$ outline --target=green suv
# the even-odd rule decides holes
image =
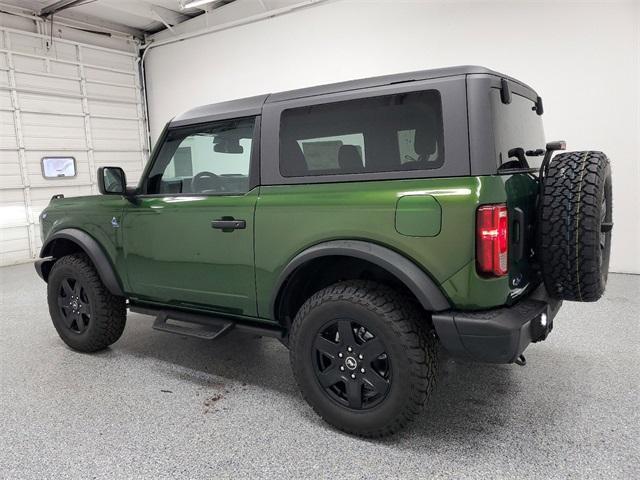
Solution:
[[[75,350],[92,353],[117,341],[124,329],[127,309],[155,316],[154,329],[206,339],[218,338],[233,328],[276,337],[289,348],[292,369],[304,397],[327,422],[347,432],[375,438],[396,432],[420,412],[436,383],[438,351],[474,361],[524,364],[523,352],[530,343],[546,339],[562,300],[596,301],[606,285],[611,236],[611,178],[609,162],[604,153],[591,151],[554,154],[565,142],[544,143],[542,100],[529,85],[481,67],[455,67],[379,77],[243,99],[195,108],[173,119],[165,129],[136,188],[127,187],[124,172],[116,166],[98,169],[99,196],[67,198],[57,194],[41,215],[43,246],[35,269],[48,284],[48,303],[54,326],[65,343]]]

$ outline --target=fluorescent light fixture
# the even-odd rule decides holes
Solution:
[[[193,8],[201,6],[206,4],[213,3],[218,1],[220,0],[187,0],[182,4],[182,8],[185,9]]]

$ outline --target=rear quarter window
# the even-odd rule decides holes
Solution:
[[[439,169],[445,164],[442,103],[440,93],[435,89],[418,92],[404,93],[294,108],[283,111],[280,120],[279,154],[280,172],[283,177],[295,177],[321,175],[332,175]]]

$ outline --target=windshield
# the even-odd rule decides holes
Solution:
[[[533,168],[539,168],[543,158],[545,147],[545,138],[541,116],[535,112],[535,102],[513,92],[511,103],[507,104],[502,103],[499,89],[491,89],[491,95],[497,163],[499,167],[518,158],[513,157],[509,158],[509,151],[518,148],[523,148],[529,166]]]

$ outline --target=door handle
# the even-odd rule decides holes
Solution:
[[[224,232],[230,232],[237,229],[246,229],[246,221],[234,219],[230,217],[225,217],[212,221],[211,224],[212,228],[216,229],[220,229]]]
[[[526,236],[527,238],[527,227],[525,223],[525,213],[521,208],[515,207],[513,213],[514,213],[513,234],[512,241],[515,245],[513,253],[513,259],[517,261],[521,260],[524,255]]]

